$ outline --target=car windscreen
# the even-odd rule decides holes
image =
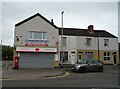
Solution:
[[[98,60],[81,60],[80,59],[79,64],[85,64],[89,63],[93,64],[96,63],[94,64],[99,63],[101,62]]]
[[[78,64],[87,64],[87,60],[82,60],[78,62],[80,63]]]

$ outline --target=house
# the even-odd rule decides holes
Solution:
[[[84,29],[68,28],[64,28],[63,32],[64,34],[63,33],[64,42],[62,50],[64,51],[65,59],[65,63],[70,63],[70,64],[74,63],[73,64],[82,59],[97,59],[101,61],[105,64],[118,64],[119,62],[118,57],[119,59],[118,54],[118,38],[110,33],[104,30],[92,30],[94,31],[92,33],[88,31],[90,29]],[[59,30],[59,36],[61,39],[60,35],[61,37],[61,30]],[[61,48],[60,46],[62,45],[59,45],[59,48],[61,52]],[[93,25],[92,28],[93,29]]]
[[[116,64],[119,62],[118,59],[118,38],[115,36],[104,30],[94,30],[94,29],[93,25],[88,26],[88,29],[67,28],[63,28],[63,35],[62,32],[62,28],[58,27],[54,24],[53,20],[50,21],[48,20],[40,14],[38,13],[16,24],[15,25],[14,45],[15,49],[14,50],[14,64],[13,66],[17,68],[50,68],[59,67],[60,62],[61,63],[66,64],[74,64],[78,61],[82,59],[97,59],[101,60],[104,64]]]

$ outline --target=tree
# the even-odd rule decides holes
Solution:
[[[13,60],[13,47],[7,46],[6,45],[2,45],[2,60]]]

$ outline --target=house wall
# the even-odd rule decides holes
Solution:
[[[82,52],[82,58],[85,59],[86,59],[86,52],[92,52],[93,54],[93,59],[98,59],[98,38],[96,37],[78,36],[65,36],[65,35],[62,37],[67,37],[67,46],[65,47],[63,47],[63,51],[68,51],[68,63],[70,63],[71,59],[71,51],[75,51],[76,53],[75,52],[76,59],[75,57],[76,62],[78,61],[79,57],[79,52]],[[99,48],[100,60],[105,64],[114,64],[113,56],[113,52],[116,52],[116,60],[117,58],[116,62],[117,64],[119,63],[118,46],[118,39],[116,38],[100,37],[99,38]],[[104,58],[104,52],[110,52],[110,59],[109,61],[105,61]],[[86,38],[90,38],[92,39],[92,43],[91,47],[87,47],[86,44]],[[104,46],[104,39],[109,39],[109,46],[107,47]],[[59,36],[59,52],[61,49],[61,36]]]
[[[19,26],[16,26],[15,29],[14,44],[16,46],[24,45],[25,40],[28,40],[28,32],[31,31],[36,31],[47,32],[47,39],[49,42],[49,46],[55,46],[56,48],[56,44],[58,41],[58,29],[57,29],[52,26],[47,22],[38,16],[36,16],[36,17],[24,23]],[[19,45],[17,44],[15,43],[17,43],[16,40],[16,35],[21,35],[22,36],[21,41]]]
[[[76,36],[65,36],[65,35],[62,37],[67,37],[67,45],[64,47],[63,45],[63,50],[65,51],[72,50],[76,50]],[[61,34],[59,37],[59,49],[60,51],[62,47],[61,44]]]
[[[97,37],[91,37],[81,36],[77,36],[76,41],[77,39],[77,49],[91,50],[98,50],[98,46]],[[116,38],[100,37],[98,38],[99,40],[99,50],[118,50],[118,39]],[[91,47],[87,47],[86,44],[86,38],[91,38],[92,39],[92,43]],[[104,39],[109,39],[109,46],[107,47],[104,46]]]
[[[95,37],[91,37],[81,36],[77,36],[77,49],[86,49],[90,50],[90,49],[94,50],[97,49],[97,44],[96,46],[97,39]],[[92,44],[91,47],[87,47],[86,44],[86,38],[91,38],[91,40]]]
[[[118,52],[118,39],[116,38],[106,38],[108,37],[104,38],[106,37],[102,37],[98,40],[101,40],[99,42],[100,46],[100,50],[117,50]],[[104,46],[104,39],[109,39],[109,46],[107,47]]]
[[[100,58],[100,62],[101,60],[103,64],[114,64],[114,60],[113,55],[114,50],[110,50],[108,51],[104,50],[100,50],[99,52]],[[79,60],[79,52],[83,53],[82,54],[82,59],[86,59],[86,52],[92,52],[93,54],[93,59],[96,59],[97,61],[98,57],[98,51],[96,50],[77,50],[77,60]],[[105,61],[104,58],[104,52],[110,52],[110,60],[109,61]],[[116,64],[119,64],[119,59],[118,61],[119,57],[119,55],[118,57],[119,53],[120,52],[116,51],[116,57],[117,61],[116,59]]]
[[[99,48],[100,60],[105,64],[114,64],[114,62],[113,53],[116,52],[116,63],[119,64],[119,56],[118,52],[119,54],[118,49],[118,39],[116,38],[100,37],[99,38],[95,37],[87,37],[83,36],[85,37],[78,36],[77,39],[77,51],[78,55],[77,53],[77,59],[79,59],[78,56],[79,56],[79,52],[82,52],[83,54],[82,53],[83,59],[86,59],[86,52],[93,52],[93,59],[98,59],[98,41],[97,43],[98,40],[96,39],[99,39]],[[85,44],[86,42],[86,38],[91,38],[92,39],[92,43],[91,47],[87,47]],[[110,60],[109,61],[105,61],[104,58],[104,52],[110,52]],[[109,39],[109,46],[107,47],[104,46],[104,39]]]
[[[67,35],[64,35],[63,37],[66,37],[67,38],[67,41],[66,41],[67,42],[67,45],[66,46],[61,46],[61,35],[59,36],[59,47],[58,50],[59,50],[59,53],[58,54],[59,54],[59,60],[60,60],[60,51],[65,51],[68,52],[68,62],[67,63],[71,63],[71,52],[74,51],[76,52],[76,36],[67,36]],[[78,58],[75,58],[75,60]],[[75,56],[76,57],[76,56]]]

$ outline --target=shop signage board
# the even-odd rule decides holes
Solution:
[[[57,48],[45,48],[33,47],[17,47],[16,50],[18,52],[57,52]]]
[[[25,40],[25,46],[48,46],[49,41],[47,40]]]

